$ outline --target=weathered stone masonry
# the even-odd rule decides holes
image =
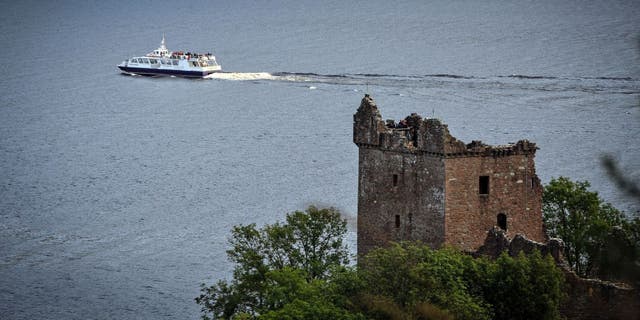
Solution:
[[[523,234],[536,241],[545,241],[545,236],[542,227],[541,200],[542,188],[535,172],[534,156],[537,149],[535,144],[524,140],[505,146],[490,146],[476,140],[467,145],[451,136],[446,125],[436,119],[424,119],[414,113],[397,125],[393,120],[383,121],[375,103],[369,95],[365,95],[354,117],[354,142],[359,148],[358,209],[358,254],[363,255],[374,247],[386,245],[390,241],[410,240],[423,242],[437,248],[444,244],[451,244],[465,250],[477,250],[483,243],[489,230],[495,226],[501,227],[508,235]]]

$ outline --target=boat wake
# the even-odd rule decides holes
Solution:
[[[278,80],[278,78],[269,73],[265,72],[244,73],[238,72],[219,72],[213,73],[204,78],[211,79],[229,80],[238,81],[243,81],[264,80]]]
[[[503,75],[484,77],[448,74],[406,75],[384,74],[327,74],[284,72],[269,73],[265,72],[217,72],[204,77],[210,79],[240,81],[268,81],[299,82],[314,84],[312,88],[317,88],[317,84],[363,86],[401,87],[407,88],[444,87],[467,87],[475,89],[515,89],[549,91],[578,91],[595,93],[640,94],[640,79],[631,78],[599,77],[564,77],[533,75]]]

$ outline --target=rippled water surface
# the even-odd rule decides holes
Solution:
[[[0,292],[0,319],[197,319],[199,308],[193,301],[201,283],[231,276],[224,251],[231,226],[243,223],[273,223],[292,211],[314,204],[339,207],[350,221],[349,244],[354,251],[357,189],[357,148],[352,142],[352,116],[366,90],[374,97],[384,117],[400,119],[413,112],[442,119],[456,138],[502,144],[525,138],[538,143],[537,170],[544,183],[560,175],[590,182],[603,198],[630,213],[638,212],[640,205],[618,192],[598,165],[601,154],[612,154],[622,165],[628,177],[640,181],[640,100],[640,56],[638,47],[640,6],[637,1],[482,1],[368,1],[344,3],[340,1],[237,1],[213,2],[140,1],[133,3],[104,1],[7,2],[0,11],[0,72]],[[126,58],[155,50],[164,32],[169,50],[213,51],[226,72],[203,80],[122,76],[114,66]]]

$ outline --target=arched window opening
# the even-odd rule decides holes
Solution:
[[[501,213],[497,215],[497,224],[499,228],[506,231],[507,229],[507,218],[506,214],[502,213]]]

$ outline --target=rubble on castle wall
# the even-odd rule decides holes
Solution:
[[[563,255],[564,245],[562,239],[550,239],[546,244],[530,240],[518,233],[511,241],[504,231],[494,227],[488,232],[484,244],[476,251],[471,254],[476,256],[488,256],[496,259],[502,252],[506,252],[511,256],[516,256],[521,252],[530,253],[538,249],[543,255],[550,254],[554,259],[565,277],[567,298],[562,304],[560,308],[562,316],[569,320],[636,319],[640,313],[640,292],[632,287],[624,284],[618,284],[596,279],[587,279],[579,277],[569,267]]]
[[[549,254],[553,257],[557,264],[565,264],[565,259],[563,254],[564,248],[564,242],[558,238],[551,238],[545,243],[540,242],[529,239],[521,234],[516,234],[514,238],[510,239],[505,231],[497,227],[493,227],[488,231],[485,239],[483,245],[474,252],[477,255],[489,256],[496,259],[504,250],[511,256],[516,256],[521,252],[528,254],[532,253],[535,249],[544,255]]]
[[[501,253],[505,251],[509,252],[510,241],[506,235],[504,231],[496,227],[489,229],[485,238],[484,244],[476,250],[470,252],[475,256],[488,256],[493,258],[497,258]]]

